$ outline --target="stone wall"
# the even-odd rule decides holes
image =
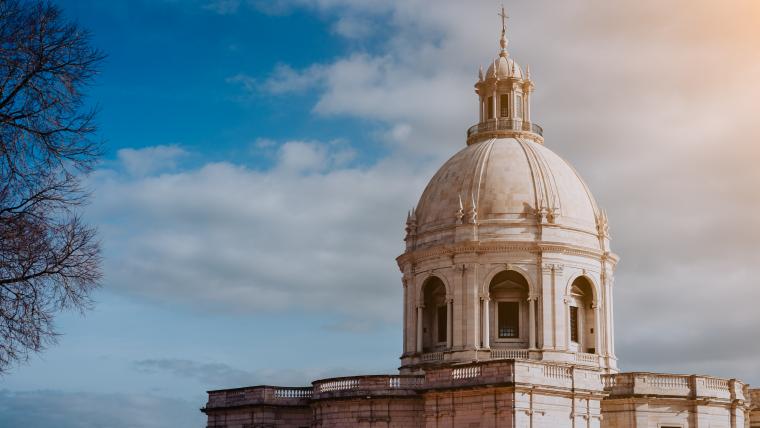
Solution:
[[[202,410],[208,414],[208,428],[392,427],[479,428],[548,428],[573,427],[596,428],[760,428],[760,390],[751,390],[741,381],[703,376],[642,373],[603,374],[603,370],[562,363],[506,359],[430,368],[423,376],[360,376],[316,380],[311,387],[291,388],[264,386],[209,392],[209,401]]]
[[[750,428],[760,428],[760,389],[750,389],[749,393],[751,400],[750,423]]]
[[[311,426],[312,412],[310,405],[312,392],[312,388],[296,388],[265,386],[255,386],[257,387],[240,388],[227,390],[209,391],[209,399],[206,405],[202,410],[208,417],[207,428],[250,428],[279,427],[298,428]]]
[[[680,428],[701,427],[726,428],[744,428],[748,413],[746,385],[739,381],[703,376],[695,376],[646,373],[623,373],[604,377],[605,389],[610,395],[602,402],[603,428],[643,428],[676,427]]]

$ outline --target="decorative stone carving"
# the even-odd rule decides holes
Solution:
[[[459,205],[458,209],[456,213],[456,224],[459,225],[463,224],[464,213],[464,209],[461,194],[459,196]]]
[[[469,217],[469,222],[472,224],[477,224],[478,217],[477,208],[475,199],[475,195],[473,194],[472,196],[470,209],[468,213]]]

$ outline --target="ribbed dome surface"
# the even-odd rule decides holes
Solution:
[[[469,220],[474,200],[477,211],[477,224],[482,225],[495,225],[503,224],[503,228],[526,228],[521,223],[535,224],[542,211],[550,218],[550,223],[562,227],[597,235],[597,205],[584,182],[567,162],[542,145],[531,141],[511,138],[500,138],[485,141],[467,147],[456,154],[441,167],[431,180],[420,198],[416,211],[417,230],[419,234],[455,225],[457,221],[461,198],[465,224]],[[508,230],[498,235],[510,237]]]
[[[523,79],[523,72],[520,66],[511,58],[503,56],[499,56],[488,67],[486,74],[486,78],[495,77],[502,79],[510,78]]]

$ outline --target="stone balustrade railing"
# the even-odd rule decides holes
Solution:
[[[425,353],[421,355],[421,360],[424,362],[431,362],[442,361],[444,358],[444,352],[428,352],[430,353]]]
[[[602,379],[598,370],[569,365],[528,360],[510,359],[492,359],[473,364],[435,368],[426,370],[424,389],[435,389],[468,386],[504,384],[529,384],[563,388],[571,388],[602,391]]]
[[[451,372],[451,380],[465,379],[478,378],[481,374],[481,368],[478,364],[474,366],[470,366],[454,368]]]
[[[477,124],[470,127],[467,131],[467,135],[468,145],[472,141],[470,140],[481,137],[487,138],[501,134],[521,133],[524,135],[535,134],[536,137],[543,138],[543,130],[539,125],[529,122],[515,119],[503,118],[494,118]]]
[[[508,349],[492,348],[490,355],[492,359],[529,359],[529,353],[527,349]]]
[[[731,400],[736,399],[745,400],[746,385],[739,380],[692,375],[678,375],[635,372],[609,375],[602,375],[602,381],[605,389],[613,396],[618,395],[622,396],[635,395],[655,395],[694,398],[706,398]]]
[[[581,364],[598,365],[599,363],[599,357],[597,354],[585,353],[575,353],[575,361]]]
[[[356,396],[399,395],[407,395],[414,394],[414,391],[423,385],[424,380],[424,376],[404,375],[373,375],[367,376],[347,377],[318,380],[313,383],[313,399]]]
[[[209,391],[209,399],[205,408],[226,407],[230,407],[265,404],[282,405],[307,405],[312,395],[313,391],[312,387],[283,387],[262,385],[258,386],[228,390],[214,391]]]

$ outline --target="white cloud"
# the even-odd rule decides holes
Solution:
[[[341,143],[295,142],[282,143],[273,168],[265,171],[254,170],[229,163],[209,163],[197,169],[152,176],[123,176],[114,171],[99,171],[91,177],[96,196],[90,213],[100,222],[106,253],[106,283],[109,288],[155,300],[178,301],[208,310],[264,311],[301,308],[395,322],[399,314],[400,278],[394,259],[402,250],[404,214],[423,185],[418,167],[390,160],[365,168],[345,166],[352,150]]]
[[[122,165],[129,174],[137,176],[143,176],[153,174],[159,172],[173,170],[177,167],[177,163],[179,159],[187,155],[186,151],[177,145],[161,145],[137,149],[125,148],[118,151],[117,156]]]
[[[366,19],[354,16],[341,16],[333,26],[334,31],[341,36],[351,39],[362,39],[370,36],[373,32],[373,24],[371,20]]]
[[[321,65],[315,64],[299,72],[286,64],[281,64],[276,66],[268,79],[263,82],[261,89],[267,92],[278,94],[293,92],[300,92],[312,88],[320,83],[324,77],[324,69]]]
[[[535,1],[511,4],[510,51],[523,64],[530,63],[536,84],[533,118],[546,129],[547,145],[576,165],[610,215],[614,248],[623,258],[617,274],[616,309],[619,352],[624,367],[680,371],[682,367],[703,371],[735,364],[735,375],[757,382],[759,375],[749,360],[734,357],[758,353],[755,343],[739,340],[745,326],[760,326],[760,314],[753,308],[758,296],[750,267],[760,264],[756,249],[760,236],[759,200],[756,189],[760,176],[755,107],[760,91],[754,78],[760,71],[757,3],[739,0],[732,7],[716,8],[708,1],[649,2],[616,3]],[[261,172],[225,162],[156,177],[126,177],[100,171],[95,208],[111,223],[104,226],[106,248],[110,253],[109,282],[125,292],[223,310],[258,311],[288,308],[328,311],[359,317],[397,321],[400,313],[399,277],[393,259],[401,250],[403,213],[416,200],[432,168],[413,164],[418,153],[440,160],[463,146],[465,128],[475,120],[475,95],[471,92],[479,64],[486,64],[497,52],[498,25],[493,3],[438,2],[433,8],[425,1],[365,2],[323,0],[315,2],[280,1],[278,8],[310,7],[334,20],[336,30],[345,16],[367,17],[387,36],[374,53],[356,49],[335,60],[298,69],[279,64],[264,81],[241,73],[228,79],[248,92],[278,94],[310,90],[319,96],[312,109],[317,115],[377,121],[385,130],[377,134],[394,149],[390,158],[365,168],[352,168],[334,146],[294,141],[278,149],[274,168]],[[660,349],[661,361],[654,362],[650,353]],[[712,25],[717,21],[733,23],[730,27]]]

